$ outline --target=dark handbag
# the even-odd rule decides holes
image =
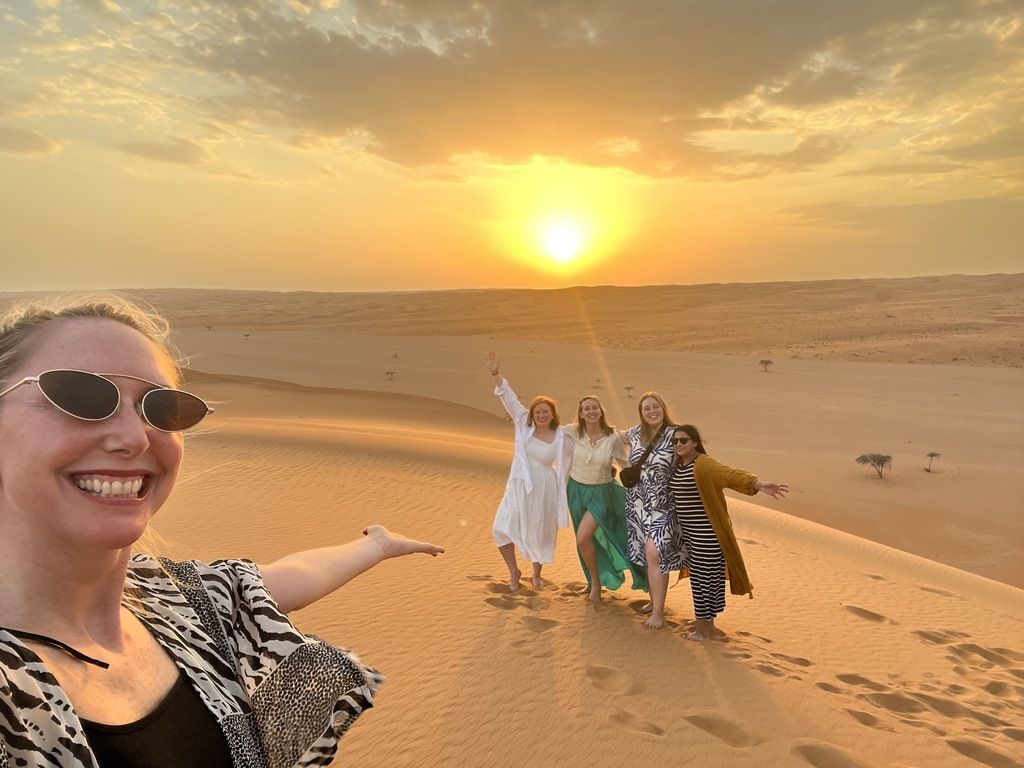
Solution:
[[[619,473],[619,478],[622,485],[626,488],[631,488],[639,482],[641,474],[641,469],[640,465],[634,465],[623,468]]]
[[[646,460],[661,436],[667,425],[663,425],[659,430],[636,463],[630,466],[621,469],[619,473],[620,482],[626,488],[631,488],[638,484],[641,478],[642,465]]]

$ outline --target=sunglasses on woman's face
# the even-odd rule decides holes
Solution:
[[[165,387],[147,380],[123,374],[100,374],[77,370],[62,369],[42,372],[38,376],[26,377],[0,393],[0,398],[25,383],[35,383],[46,399],[59,410],[77,419],[88,421],[99,421],[112,417],[117,411],[121,401],[120,389],[106,376],[115,376],[149,384],[154,388],[145,392],[136,407],[143,419],[155,429],[166,432],[176,432],[186,430],[196,425],[213,410],[200,398],[187,392]]]
[[[693,439],[689,437],[685,437],[679,438],[675,437],[671,438],[671,445],[682,445],[687,443]]]

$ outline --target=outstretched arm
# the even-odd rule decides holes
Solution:
[[[356,577],[384,560],[414,553],[423,553],[435,556],[445,551],[443,547],[402,537],[378,525],[372,525],[363,531],[364,537],[345,544],[304,551],[286,556],[266,566],[260,566],[265,585],[281,611],[286,613],[303,608],[325,597]]]

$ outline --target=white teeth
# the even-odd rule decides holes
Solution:
[[[128,478],[121,480],[102,480],[96,477],[89,478],[76,478],[75,483],[81,489],[104,498],[137,498],[143,482],[143,477]]]

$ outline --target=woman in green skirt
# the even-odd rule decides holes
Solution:
[[[627,464],[624,436],[608,425],[602,405],[596,396],[588,395],[579,401],[577,423],[565,428],[573,440],[573,460],[568,483],[568,503],[574,527],[580,560],[587,578],[590,601],[601,601],[602,586],[615,590],[624,583],[626,570],[632,573],[632,589],[647,589],[646,576],[642,569],[632,564],[627,557],[627,538],[625,518],[626,491],[613,477],[612,460],[616,459],[622,464]]]

